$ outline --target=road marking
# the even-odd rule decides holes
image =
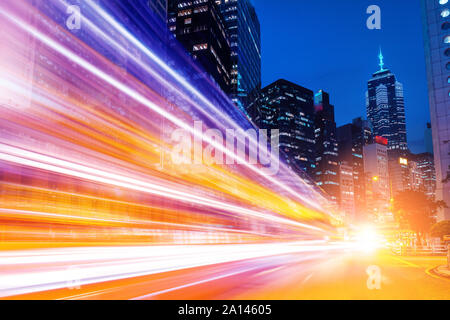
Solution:
[[[444,278],[446,277],[441,277],[432,273],[431,270],[437,268],[435,267],[431,267],[429,268],[424,272],[428,275],[434,278],[441,280],[449,281],[450,283],[450,279]]]
[[[259,267],[254,267],[242,270],[218,276],[209,278],[191,283],[186,284],[171,288],[155,292],[145,295],[141,296],[131,299],[132,300],[141,300],[151,298],[155,296],[174,291],[194,286],[202,284],[209,282],[214,281],[233,276],[258,269]]]
[[[275,268],[260,272],[260,273],[255,274],[255,276],[261,276],[267,274],[272,273],[279,270],[284,268],[284,266],[280,266],[280,267]]]
[[[413,263],[397,257],[393,256],[391,257],[407,265],[412,267],[421,268],[419,265]]]
[[[301,283],[302,284],[304,284],[312,278],[313,274],[312,272],[311,274],[310,274],[306,277],[305,278]]]
[[[95,291],[88,292],[76,295],[69,296],[61,298],[55,299],[58,300],[76,300],[90,297],[90,296],[102,294],[112,292],[118,289],[116,288],[110,288],[108,289],[103,289]]]

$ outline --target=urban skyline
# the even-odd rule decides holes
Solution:
[[[450,299],[448,281],[450,274],[450,107],[450,0],[422,0],[423,17],[413,28],[423,27],[425,38],[422,55],[428,87],[430,122],[414,125],[408,119],[421,115],[422,81],[410,74],[424,71],[411,67],[419,55],[403,42],[413,36],[397,37],[410,23],[391,19],[399,3],[385,0],[376,5],[364,0],[335,2],[286,0],[276,3],[259,0],[81,0],[17,0],[0,3],[0,177],[0,299],[203,300],[204,308],[167,304],[166,317],[263,316],[278,318],[280,308],[273,300]],[[271,300],[246,306],[231,304],[228,312],[207,305],[211,299],[240,300]],[[427,152],[408,150],[406,129],[419,136]],[[267,9],[282,29],[266,31],[271,25],[264,17]],[[375,37],[384,43],[374,51],[374,65],[368,63]],[[269,46],[276,59],[267,61],[264,51]],[[394,22],[404,24],[390,34]],[[266,85],[267,74],[276,77]]]
[[[362,116],[366,117],[365,92],[367,88],[367,82],[379,65],[378,54],[381,46],[385,59],[385,67],[394,71],[405,87],[406,122],[409,148],[415,153],[425,152],[425,146],[423,142],[423,133],[430,120],[424,57],[420,2],[416,1],[411,3],[403,1],[377,1],[383,10],[381,30],[368,30],[365,25],[368,15],[364,14],[366,8],[373,3],[367,0],[357,1],[298,1],[286,0],[281,7],[273,2],[261,0],[253,0],[262,26],[262,81],[264,86],[280,78],[288,80],[316,91],[322,89],[328,92],[333,99],[336,110],[336,121],[338,126],[344,125],[353,119]],[[299,33],[295,30],[301,30],[306,27],[314,32]]]

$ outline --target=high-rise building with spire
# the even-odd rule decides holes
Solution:
[[[372,123],[374,135],[388,139],[388,149],[391,151],[398,151],[402,154],[408,150],[407,143],[405,113],[403,89],[403,85],[397,80],[395,75],[388,69],[384,68],[384,58],[380,48],[379,59],[380,70],[374,73],[372,77],[368,82],[368,89],[366,93],[366,97],[367,117]]]

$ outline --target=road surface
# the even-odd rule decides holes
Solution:
[[[358,251],[341,249],[334,250],[327,247],[322,249],[273,255],[194,267],[84,285],[73,283],[69,287],[6,297],[16,299],[136,299],[140,300],[161,299],[269,299],[281,300],[304,299],[450,299],[450,280],[437,277],[430,272],[431,268],[445,263],[445,257],[398,257],[384,251],[365,253]],[[380,271],[381,278],[370,278],[367,269]],[[33,265],[34,270],[44,269],[44,264],[39,266]]]

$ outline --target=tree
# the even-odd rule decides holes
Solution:
[[[446,208],[446,202],[430,199],[424,192],[407,190],[399,193],[394,197],[393,206],[393,212],[397,220],[401,225],[403,227],[409,228],[417,234],[420,243],[422,236],[428,233],[435,222],[434,216],[439,208]]]
[[[445,220],[447,221],[442,221],[432,226],[431,231],[432,232],[430,232],[432,236],[442,238],[447,235],[450,235],[450,220]]]

